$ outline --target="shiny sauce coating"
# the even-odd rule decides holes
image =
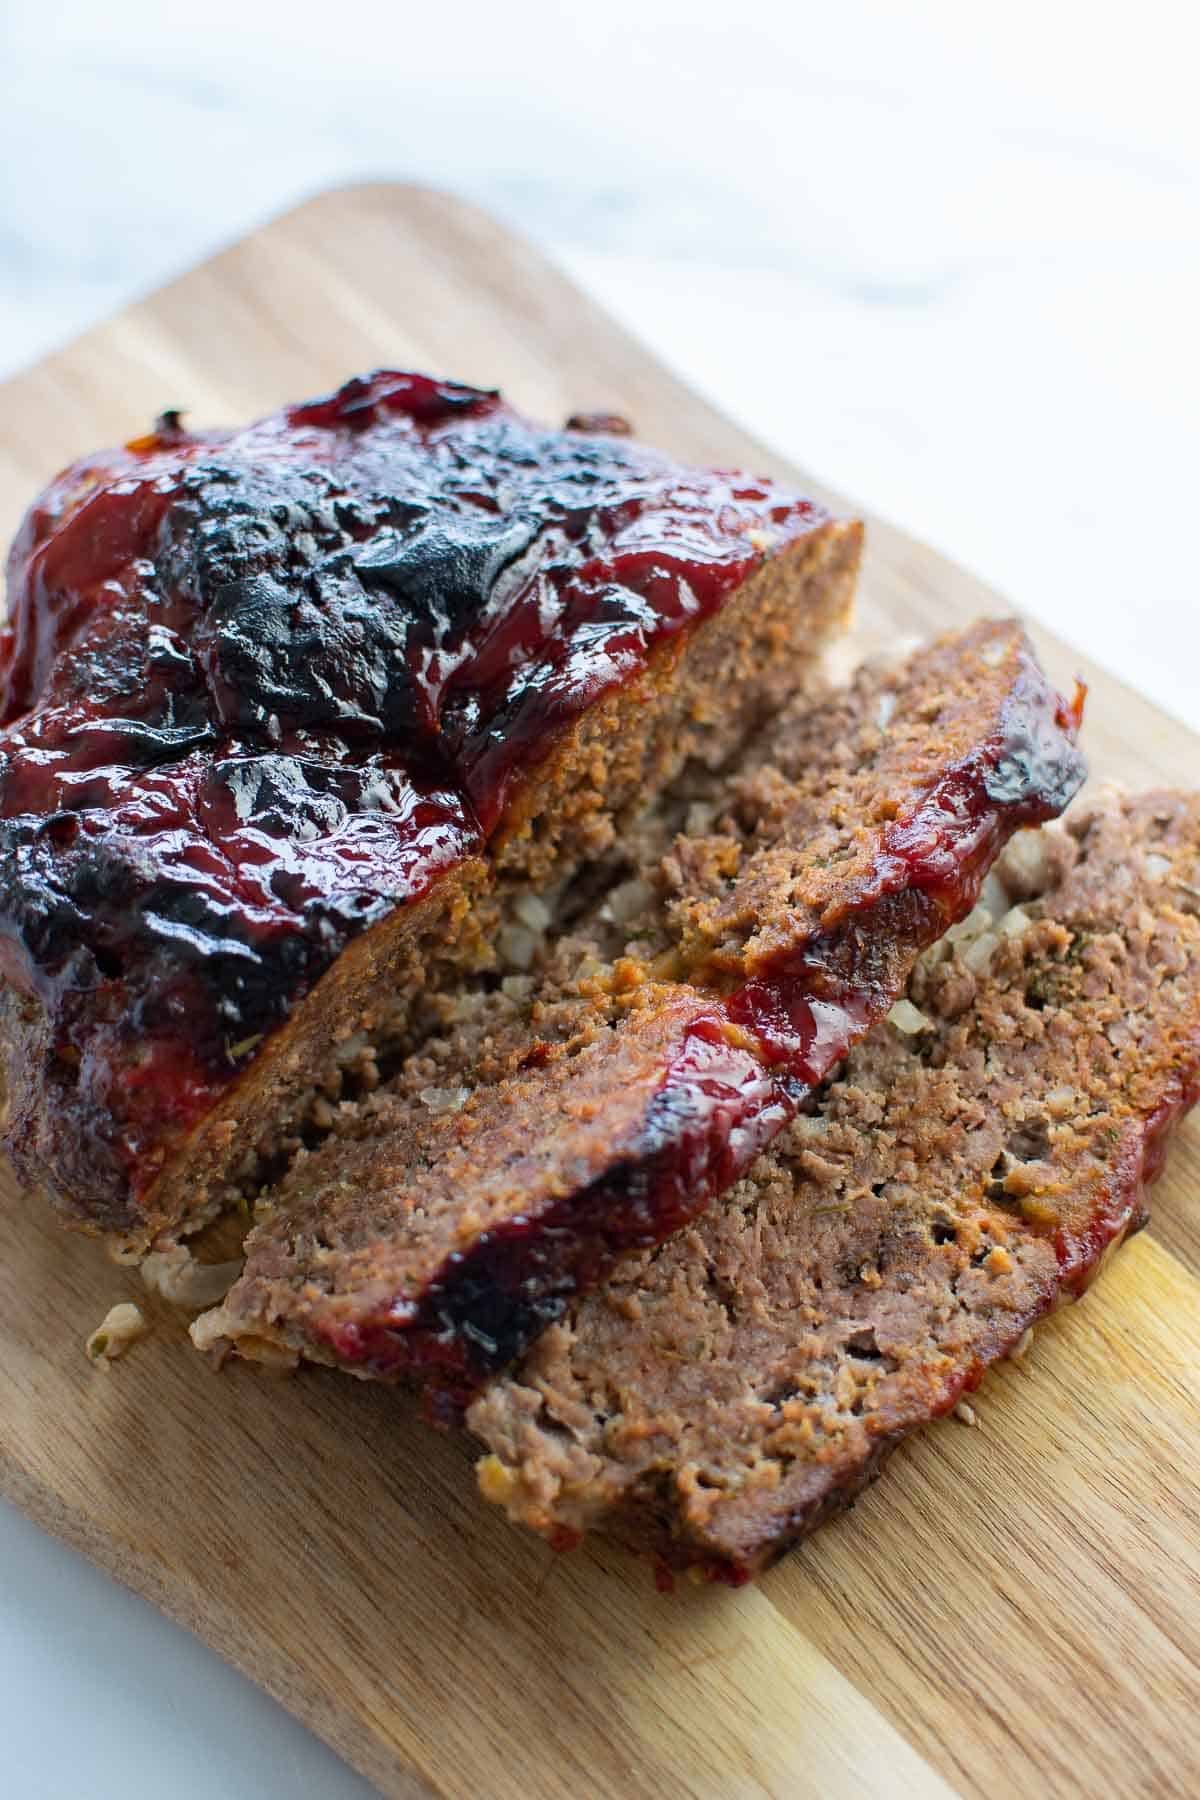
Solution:
[[[200,1117],[358,932],[420,896],[495,833],[516,784],[595,700],[639,674],[655,644],[715,612],[777,542],[803,534],[826,516],[809,502],[742,475],[686,470],[618,433],[619,421],[591,416],[562,434],[529,424],[489,391],[386,370],[237,432],[190,434],[168,413],[149,436],[68,469],[29,512],[9,558],[9,620],[0,640],[0,968],[47,1008],[62,1074],[84,1090],[137,1190],[149,1148]]]

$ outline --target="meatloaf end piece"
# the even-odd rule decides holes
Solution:
[[[687,756],[717,759],[804,682],[849,609],[862,531],[764,479],[685,468],[621,435],[533,426],[487,391],[386,371],[239,431],[190,434],[169,414],[149,437],[70,468],[30,510],[9,558],[9,622],[0,640],[0,1040],[2,1140],[25,1183],[44,1190],[69,1222],[112,1235],[136,1255],[158,1237],[201,1224],[236,1190],[254,1187],[329,1100],[373,1078],[377,1056],[405,1034],[412,995],[493,959],[494,890],[547,879],[602,849]]]
[[[656,865],[636,868],[646,894],[640,913],[608,942],[583,942],[514,1013],[502,992],[469,1018],[438,1064],[434,1093],[450,1092],[453,1103],[428,1108],[428,1052],[353,1129],[296,1162],[249,1241],[245,1273],[222,1307],[198,1328],[198,1341],[259,1349],[268,1342],[375,1378],[416,1377],[451,1410],[607,1272],[617,1254],[675,1232],[739,1175],[903,989],[916,956],[970,910],[991,862],[1017,827],[1060,811],[1083,778],[1072,713],[1046,683],[1018,626],[999,622],[935,643],[898,670],[870,670],[825,703],[787,708],[736,767],[711,781],[696,834],[679,834]]]
[[[604,1285],[549,1329],[510,1376],[494,1383],[468,1416],[488,1452],[478,1467],[483,1494],[560,1545],[594,1528],[678,1567],[694,1565],[735,1582],[752,1576],[858,1493],[902,1436],[948,1411],[1057,1304],[1082,1292],[1112,1248],[1146,1221],[1145,1189],[1159,1171],[1169,1128],[1196,1099],[1200,1080],[1200,799],[1162,792],[1134,799],[1108,795],[1057,828],[1016,838],[986,889],[987,904],[919,961],[907,1000],[852,1053],[845,1067],[722,1202],[661,1249],[627,1257]]]

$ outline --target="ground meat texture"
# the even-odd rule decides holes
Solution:
[[[679,1231],[740,1174],[902,991],[917,954],[971,910],[990,863],[1016,827],[1059,811],[1083,779],[1072,714],[1044,682],[1019,627],[984,623],[926,649],[897,671],[866,671],[846,690],[787,709],[729,770],[693,786],[683,826],[656,861],[638,862],[527,993],[486,997],[432,1060],[429,1044],[352,1130],[297,1161],[247,1245],[246,1274],[199,1333],[203,1342],[278,1341],[296,1351],[377,1378],[416,1377],[451,1410],[606,1274],[616,1255]]]
[[[574,1307],[472,1408],[468,1424],[488,1449],[479,1470],[483,1493],[559,1545],[599,1529],[676,1567],[695,1565],[735,1582],[750,1577],[858,1492],[905,1433],[957,1407],[993,1361],[1020,1348],[1032,1323],[1086,1286],[1111,1248],[1146,1221],[1145,1190],[1160,1168],[1168,1131],[1200,1088],[1200,799],[1163,793],[1133,799],[1110,795],[1076,813],[1067,827],[1019,837],[989,888],[995,910],[929,953],[914,973],[902,1030],[884,1022],[853,1052],[841,1073],[717,1206],[662,1248],[626,1258],[602,1288]]]
[[[404,1032],[412,996],[494,958],[492,891],[547,879],[598,853],[688,756],[717,759],[803,682],[849,607],[862,531],[764,479],[687,469],[607,428],[548,431],[517,416],[496,394],[416,375],[383,371],[237,432],[187,433],[172,413],[146,438],[68,469],[30,510],[9,558],[9,623],[0,636],[0,1005],[4,1144],[27,1185],[44,1190],[70,1222],[128,1239],[130,1252],[207,1219],[235,1189],[253,1189],[357,1077]]]

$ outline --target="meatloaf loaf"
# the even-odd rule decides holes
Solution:
[[[1145,1190],[1160,1168],[1168,1131],[1200,1088],[1200,798],[1158,793],[1136,799],[1108,796],[1058,829],[1017,837],[985,890],[986,903],[917,963],[906,1001],[853,1052],[843,1070],[719,1205],[661,1248],[627,1257],[604,1286],[549,1329],[516,1370],[474,1404],[468,1423],[488,1449],[478,1469],[483,1494],[561,1546],[594,1527],[678,1567],[693,1565],[736,1582],[753,1575],[862,1488],[900,1437],[954,1407],[994,1361],[1019,1349],[1035,1320],[1084,1289],[1114,1245],[1145,1222]]]
[[[189,434],[168,414],[150,436],[69,468],[30,510],[9,559],[9,622],[0,639],[0,1043],[3,1142],[27,1184],[43,1189],[70,1222],[126,1240],[130,1253],[204,1221],[236,1190],[254,1187],[288,1129],[311,1128],[314,1098],[338,1092],[351,1062],[403,1035],[410,998],[447,968],[492,962],[490,892],[548,878],[603,849],[626,818],[691,755],[717,759],[798,686],[848,611],[862,533],[765,479],[685,469],[591,419],[558,433],[527,423],[492,393],[416,375],[383,371],[242,430]]]
[[[921,652],[899,670],[870,670],[819,705],[806,693],[738,755],[736,770],[692,777],[689,826],[652,854],[630,841],[620,912],[559,944],[540,987],[454,995],[440,1036],[436,1028],[390,1089],[310,1155],[300,1154],[249,1240],[245,1273],[222,1307],[197,1326],[198,1342],[305,1354],[372,1377],[415,1376],[451,1406],[520,1352],[627,1248],[654,1244],[683,1225],[741,1173],[902,990],[917,955],[971,909],[990,863],[1016,828],[1060,811],[1083,777],[1073,714],[1045,682],[1018,626],[983,623]]]

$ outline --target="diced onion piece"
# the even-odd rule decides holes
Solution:
[[[1001,881],[993,868],[986,878],[983,884],[980,896],[980,906],[987,911],[993,919],[998,919],[1007,911],[1011,903],[1010,898]]]
[[[933,1022],[910,1001],[905,997],[894,1003],[887,1016],[889,1022],[904,1035],[912,1036],[934,1028]]]
[[[966,918],[948,929],[944,935],[947,942],[955,944],[964,943],[991,929],[993,921],[991,912],[983,905],[976,905]]]
[[[131,1345],[149,1333],[150,1325],[138,1307],[130,1302],[121,1302],[111,1308],[100,1325],[86,1340],[86,1353],[93,1362],[106,1367],[114,1360],[124,1355]]]
[[[964,965],[972,974],[979,975],[985,974],[989,969],[1000,940],[994,931],[989,930],[971,940],[962,951],[961,958]]]
[[[643,911],[653,897],[653,892],[648,883],[640,879],[631,879],[615,887],[608,896],[607,905],[610,917],[618,924],[625,924]]]
[[[241,1272],[241,1260],[202,1265],[184,1246],[177,1246],[170,1251],[149,1253],[141,1262],[141,1272],[145,1285],[171,1303],[193,1310],[210,1307],[223,1299]]]
[[[1009,893],[1019,898],[1032,898],[1045,892],[1050,880],[1050,865],[1047,839],[1043,829],[1026,829],[1015,834],[1002,853],[995,866],[995,872]]]
[[[418,1097],[427,1109],[435,1113],[455,1112],[461,1110],[472,1090],[464,1086],[452,1087],[430,1087],[421,1090]]]
[[[517,925],[509,925],[501,929],[497,936],[497,950],[502,962],[509,967],[521,971],[526,971],[533,965],[538,949],[538,937],[529,930]]]
[[[551,925],[553,916],[549,907],[540,896],[530,893],[525,893],[517,896],[513,902],[513,911],[520,923],[535,933],[545,932]]]

